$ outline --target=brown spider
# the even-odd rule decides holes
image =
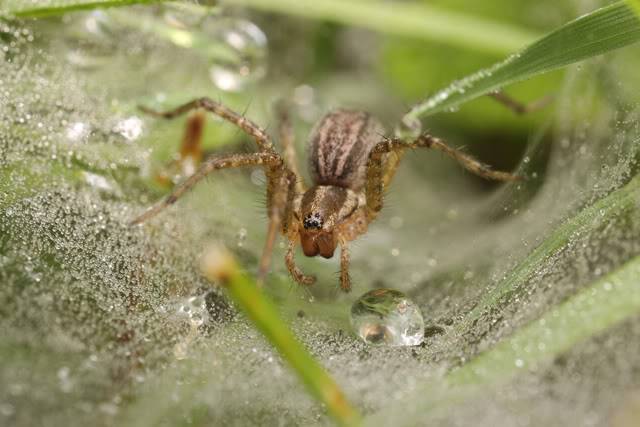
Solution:
[[[495,171],[466,154],[445,144],[441,139],[425,133],[411,141],[384,137],[384,127],[370,114],[361,111],[335,110],[328,113],[316,124],[309,137],[309,160],[314,184],[307,189],[298,171],[291,127],[285,113],[282,117],[279,134],[284,150],[284,157],[275,151],[271,138],[263,129],[248,119],[223,105],[208,98],[199,98],[166,112],[160,112],[142,108],[147,113],[169,119],[195,109],[206,110],[234,124],[255,139],[259,149],[254,153],[222,155],[206,159],[194,173],[176,187],[168,197],[132,221],[133,225],[142,223],[175,202],[202,179],[215,170],[254,165],[263,165],[267,179],[267,205],[269,220],[268,233],[259,268],[259,280],[263,279],[269,267],[271,255],[278,230],[288,239],[285,263],[293,279],[300,284],[312,285],[316,277],[303,274],[294,261],[294,248],[299,241],[305,256],[332,258],[338,244],[341,251],[340,287],[347,293],[350,289],[348,243],[366,232],[369,224],[377,217],[383,206],[383,197],[405,151],[410,148],[430,148],[438,150],[460,163],[465,169],[486,179],[505,181],[516,180],[520,177],[504,172]],[[517,103],[503,94],[492,94],[497,99],[520,114],[532,109]],[[188,127],[183,145],[193,144],[188,136],[190,131]]]

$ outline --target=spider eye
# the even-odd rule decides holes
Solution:
[[[319,213],[315,212],[316,213],[311,213],[306,216],[303,222],[303,225],[305,229],[318,229],[322,228],[323,224],[323,220]]]

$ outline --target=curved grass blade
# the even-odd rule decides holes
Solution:
[[[514,269],[507,278],[484,296],[474,309],[470,311],[457,327],[458,332],[463,333],[487,310],[495,306],[496,302],[508,296],[517,290],[543,263],[545,259],[552,256],[563,249],[568,242],[577,235],[599,225],[603,218],[618,215],[627,210],[636,208],[640,195],[640,177],[636,177],[622,188],[614,192],[595,203],[561,225]]]
[[[494,65],[454,82],[431,97],[413,107],[403,118],[403,122],[411,128],[419,119],[444,110],[450,109],[470,100],[497,90],[509,84],[527,79],[536,75],[548,72],[579,61],[611,51],[640,41],[640,20],[625,2],[618,2],[592,12],[566,24],[521,51]]]
[[[325,405],[329,413],[339,426],[358,426],[362,422],[359,414],[349,403],[343,393],[335,382],[301,344],[281,319],[275,306],[257,287],[254,281],[244,274],[229,253],[222,249],[214,248],[207,253],[203,259],[202,266],[202,271],[209,280],[223,285],[234,302],[241,308],[256,327],[279,352],[282,356],[291,366],[310,392],[321,402]]]
[[[636,256],[625,264],[592,284],[564,302],[554,307],[537,320],[524,327],[486,352],[445,376],[443,383],[431,384],[417,390],[399,407],[386,407],[374,416],[367,419],[367,424],[386,425],[393,420],[401,419],[410,420],[426,412],[443,411],[472,397],[474,393],[486,393],[486,387],[506,381],[527,369],[537,369],[580,343],[605,331],[640,313],[640,287],[637,282],[640,275],[640,256]]]
[[[515,374],[518,370],[534,367],[572,348],[575,344],[594,336],[640,312],[640,287],[637,282],[640,275],[640,256],[637,256],[619,268],[600,279],[559,305],[555,306],[540,318],[516,332],[512,337],[499,343],[491,350],[481,355],[448,376],[448,381],[454,384],[487,383]]]

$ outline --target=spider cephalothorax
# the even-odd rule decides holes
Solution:
[[[284,151],[284,157],[277,153],[267,133],[251,121],[209,98],[201,98],[164,113],[144,109],[148,113],[167,118],[171,118],[194,109],[205,109],[236,125],[256,140],[259,150],[250,154],[235,154],[209,158],[162,202],[135,219],[133,223],[141,223],[175,202],[182,195],[208,174],[218,169],[254,165],[263,166],[267,177],[268,216],[270,220],[266,243],[260,265],[260,278],[266,274],[277,232],[282,232],[289,242],[285,261],[291,276],[300,284],[313,284],[315,277],[302,274],[294,261],[294,248],[299,242],[306,256],[331,258],[339,245],[341,266],[340,285],[345,292],[350,290],[348,242],[367,232],[368,224],[376,218],[383,205],[383,196],[406,149],[420,147],[437,149],[459,162],[468,170],[485,178],[499,180],[513,180],[519,177],[503,172],[493,171],[471,157],[447,145],[441,140],[426,133],[411,141],[386,138],[383,126],[371,115],[362,111],[335,110],[325,115],[314,128],[309,137],[309,161],[313,182],[312,187],[306,187],[298,171],[291,128],[285,113],[282,117],[279,135]]]
[[[311,257],[318,255],[327,258],[332,257],[338,243],[339,233],[339,228],[360,206],[358,195],[350,189],[336,186],[327,186],[319,185],[311,188],[304,193],[301,202],[301,208],[299,216],[302,220],[302,227],[299,231],[302,249],[305,255]]]

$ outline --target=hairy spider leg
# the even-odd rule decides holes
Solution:
[[[287,162],[290,167],[296,167],[293,172],[283,163],[281,157],[276,154],[270,138],[266,131],[250,120],[225,106],[206,97],[202,97],[186,103],[171,110],[163,112],[153,110],[146,107],[139,107],[144,112],[159,117],[170,119],[195,109],[203,109],[212,113],[235,125],[254,138],[262,154],[234,155],[207,161],[194,175],[190,177],[162,202],[132,221],[133,224],[141,223],[155,215],[174,202],[207,174],[218,169],[261,164],[266,165],[266,174],[268,179],[267,192],[267,201],[269,213],[269,225],[267,233],[267,237],[259,265],[259,282],[262,282],[268,270],[278,229],[282,226],[282,231],[286,235],[291,222],[292,207],[295,196],[295,186],[301,185],[300,175],[297,171],[297,165],[293,148],[293,133],[289,126],[280,131],[288,158]],[[302,275],[305,282],[309,282],[306,276]],[[232,163],[225,163],[230,159]],[[283,187],[287,191],[280,191]]]
[[[496,91],[489,94],[488,95],[515,113],[515,114],[522,115],[535,112],[541,110],[551,103],[554,99],[554,95],[549,95],[525,104],[518,101],[501,91]]]
[[[176,202],[179,198],[187,192],[201,180],[214,171],[227,168],[233,168],[252,165],[273,165],[282,164],[282,159],[277,153],[263,152],[262,153],[240,154],[234,154],[223,156],[209,158],[202,164],[194,174],[190,176],[176,187],[164,200],[150,208],[131,222],[132,225],[139,224],[149,219]]]
[[[281,165],[268,166],[266,174],[268,178],[267,189],[267,206],[269,214],[269,224],[265,244],[259,264],[258,279],[258,285],[262,284],[270,266],[273,249],[279,228],[287,236],[292,222],[293,212],[292,208],[294,200],[296,194],[295,187],[297,180],[296,174]]]
[[[264,129],[245,117],[230,109],[222,104],[207,97],[203,97],[188,102],[171,110],[161,112],[143,106],[139,107],[141,111],[154,116],[169,119],[173,118],[195,109],[203,109],[210,112],[235,125],[249,135],[254,138],[259,147],[260,151],[269,152],[274,152],[273,144],[269,136]]]
[[[492,170],[489,166],[484,164],[460,150],[450,147],[441,139],[428,134],[423,134],[411,142],[406,142],[400,139],[388,139],[377,144],[370,153],[367,168],[367,180],[365,188],[367,207],[367,218],[370,223],[377,215],[382,208],[384,193],[390,182],[399,164],[403,152],[410,148],[427,148],[439,150],[462,165],[467,170],[485,179],[501,181],[512,181],[521,180],[522,177],[505,172]]]
[[[347,241],[341,238],[340,243],[341,252],[340,263],[340,285],[341,289],[345,292],[350,292],[351,288],[351,281],[349,273],[350,257]]]
[[[278,124],[278,130],[279,140],[283,148],[283,156],[288,167],[298,178],[295,187],[297,192],[302,193],[306,192],[306,187],[298,166],[297,154],[295,147],[295,139],[293,127],[291,121],[288,107],[285,101],[282,101],[277,104]]]

